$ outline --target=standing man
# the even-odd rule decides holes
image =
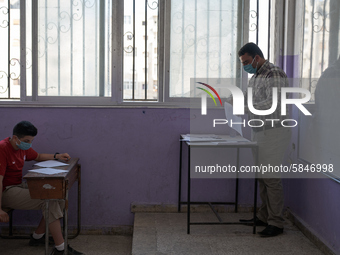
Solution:
[[[36,199],[31,199],[28,188],[26,183],[22,182],[22,170],[24,165],[24,161],[28,161],[32,160],[39,161],[51,160],[55,159],[67,161],[71,158],[67,153],[59,154],[60,153],[50,154],[40,154],[31,148],[34,138],[37,134],[37,128],[28,121],[22,121],[14,127],[12,136],[0,141],[0,222],[9,222],[9,215],[2,209],[5,208],[27,210],[42,210],[44,216],[45,211],[45,204],[44,200]],[[74,250],[69,246],[64,248],[64,241],[61,230],[60,219],[63,217],[64,201],[51,200],[49,204],[49,228],[55,242],[55,246],[51,254],[64,254],[64,249],[68,248],[68,254],[78,255],[83,254]],[[45,244],[45,229],[46,223],[43,216],[38,227],[33,233],[30,238],[29,245],[36,246]]]
[[[247,43],[239,50],[238,55],[245,71],[253,75],[249,82],[248,86],[252,88],[253,107],[257,110],[270,110],[273,102],[272,88],[277,88],[278,94],[278,102],[276,110],[272,113],[268,115],[255,115],[249,111],[247,105],[245,108],[248,113],[249,119],[259,119],[263,121],[258,123],[252,122],[252,125],[261,127],[252,127],[252,140],[257,142],[259,147],[258,165],[274,166],[281,166],[285,151],[290,141],[291,136],[291,132],[290,128],[281,126],[281,121],[288,116],[281,116],[281,87],[289,87],[287,77],[283,70],[264,59],[261,49],[255,43]],[[259,174],[259,187],[262,204],[255,220],[257,226],[267,226],[264,230],[258,233],[263,237],[270,237],[283,233],[283,220],[282,213],[284,205],[283,192],[280,173],[267,173],[265,174]],[[253,223],[254,219],[249,220],[239,220],[245,223]],[[265,119],[275,120],[269,122]]]

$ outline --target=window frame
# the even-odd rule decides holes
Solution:
[[[38,27],[38,0],[32,0],[32,96],[27,96],[26,77],[26,65],[20,65],[20,99],[0,99],[0,106],[65,106],[80,106],[89,107],[93,106],[114,107],[130,106],[139,107],[189,107],[191,98],[170,97],[170,50],[171,0],[158,0],[158,6],[159,10],[158,21],[157,55],[158,61],[158,101],[132,101],[123,100],[124,80],[123,82],[124,52],[124,40],[123,36],[124,32],[124,1],[116,0],[112,0],[112,33],[111,42],[112,46],[111,57],[111,97],[93,96],[38,96],[38,45],[37,41]],[[21,63],[26,63],[26,1],[20,1],[20,35],[21,51],[20,53]],[[242,27],[244,32],[238,31],[242,43],[248,32],[243,29],[248,27],[248,24],[242,20]],[[249,0],[239,0],[242,5],[242,10],[249,14],[247,8]],[[244,81],[240,86],[243,87],[247,80],[242,70],[241,76]],[[240,64],[239,69],[243,70]]]

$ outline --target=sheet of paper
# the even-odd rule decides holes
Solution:
[[[37,169],[27,170],[30,172],[40,173],[49,175],[61,173],[65,172],[69,172],[67,170],[63,170],[52,168],[39,168],[41,169]]]
[[[221,140],[221,137],[218,136],[213,134],[187,134],[182,136],[182,141],[199,142],[217,141]]]
[[[60,162],[61,161],[53,160],[46,160],[48,161],[44,161],[34,164],[41,167],[55,167],[68,165],[68,164]]]
[[[243,136],[242,131],[242,125],[244,124],[233,124],[231,127],[231,121],[232,119],[232,123],[242,123],[242,117],[241,117],[234,115],[233,114],[233,106],[230,104],[226,102],[225,102],[224,106],[225,108],[225,112],[226,118],[228,121],[228,126],[232,128],[242,136]]]

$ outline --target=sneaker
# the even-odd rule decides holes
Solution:
[[[29,246],[45,246],[45,235],[39,239],[37,239],[33,238],[33,236],[31,233],[30,237]],[[52,237],[49,237],[49,245],[53,245],[54,243],[54,241]]]
[[[79,252],[75,250],[68,245],[68,255],[84,255],[84,253]],[[51,253],[50,255],[60,255],[58,254],[62,255],[64,254],[64,250],[62,251],[58,251],[54,246],[54,248]]]

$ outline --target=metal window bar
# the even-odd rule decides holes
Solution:
[[[20,1],[20,50],[21,48],[20,55],[20,97],[23,102],[26,98],[26,1]]]
[[[109,22],[108,21],[107,30],[107,35],[110,35],[108,36],[107,37],[107,47],[109,54],[107,54],[107,66],[110,67],[110,56],[112,55],[111,46],[111,39],[112,35],[111,26],[110,27],[111,23]],[[111,4],[111,0],[107,0],[107,17],[110,17],[110,13],[111,7],[110,2]],[[107,76],[107,78],[106,83],[107,81],[110,85],[110,68],[107,68],[106,74]],[[107,95],[110,95],[110,90],[111,86],[107,86]],[[105,94],[104,95],[105,97]]]
[[[26,62],[22,62],[21,57],[25,54],[20,50],[20,57],[12,57],[11,52],[11,29],[12,31],[11,22],[12,17],[11,14],[11,9],[19,9],[20,14],[20,18],[24,17],[22,10],[25,10],[25,6],[21,2],[11,6],[10,0],[9,0],[2,5],[4,6],[0,6],[0,15],[4,17],[1,21],[0,28],[2,32],[5,28],[7,30],[3,33],[7,33],[7,41],[5,40],[7,44],[7,59],[4,55],[3,61],[6,63],[4,69],[0,71],[0,82],[1,80],[0,89],[0,94],[6,94],[0,98],[3,99],[16,99],[20,97],[13,94],[11,86],[11,81],[20,79],[21,84],[26,80],[22,80],[20,73],[21,73],[22,65],[25,67]],[[18,63],[19,69],[19,73],[14,72],[11,67],[13,66],[15,67]],[[24,44],[20,44],[20,49],[26,45]],[[22,24],[18,24],[20,25],[20,31],[22,31]],[[20,39],[25,37],[23,35]],[[7,15],[7,21],[6,17]]]
[[[45,0],[45,32],[44,30],[45,34],[45,94],[47,97],[48,93],[48,60],[48,32],[47,27],[48,29],[47,16],[47,0]],[[38,4],[37,7],[38,9]]]
[[[314,18],[315,4],[315,0],[313,0],[312,5],[311,22],[312,22],[311,31],[311,36],[310,53],[310,62],[309,79],[309,91],[311,91],[312,87],[312,74],[313,56],[313,47],[314,35],[313,31],[314,27]]]
[[[256,43],[258,46],[259,39],[258,41],[259,26],[259,13],[260,15],[259,10],[259,0],[257,0],[257,4],[256,9],[257,7],[256,14],[257,12],[256,21]]]
[[[210,1],[207,1],[207,54],[206,67],[207,65],[206,70],[207,74],[206,77],[209,78],[209,60],[210,58],[209,59],[210,53],[209,55],[210,41],[210,35],[209,31],[210,32],[209,28],[210,22]]]
[[[125,99],[123,100],[142,101],[158,101],[158,99],[154,99],[148,98],[148,70],[149,70],[148,65],[148,56],[149,58],[148,49],[148,8],[155,10],[154,9],[158,8],[158,18],[159,16],[159,3],[155,1],[151,5],[157,4],[155,8],[151,7],[148,0],[145,0],[144,13],[144,19],[143,23],[144,27],[144,68],[144,82],[143,86],[144,92],[144,99],[140,99],[136,98],[136,92],[135,94],[136,88],[136,49],[137,51],[136,44],[136,4],[135,0],[132,0],[132,33],[127,31],[124,35],[125,37],[128,32],[132,34],[132,99]],[[157,31],[157,35],[159,39],[159,34]],[[158,22],[157,22],[158,27],[160,22]],[[129,54],[130,52],[125,51]],[[157,44],[159,41],[157,39]],[[157,76],[159,76],[158,74],[157,72]],[[123,89],[124,92],[124,86]],[[159,17],[158,20],[159,21]]]
[[[182,66],[181,75],[182,75],[181,79],[182,85],[181,83],[182,89],[182,96],[184,96],[184,56],[184,48],[185,32],[184,24],[185,10],[185,1],[183,0],[182,3],[182,55],[181,68]]]
[[[133,57],[133,65],[132,80],[133,78],[132,87],[132,100],[135,100],[135,55],[135,23],[135,0],[133,0]]]
[[[58,27],[57,31],[58,35],[58,97],[60,94],[60,0],[58,0]]]
[[[85,49],[86,45],[85,40],[85,6],[86,2],[85,1],[82,3],[83,21],[82,23],[83,27],[83,33],[82,31],[83,39],[83,57],[83,64],[82,62],[83,73],[82,75],[83,79],[82,84],[83,82],[83,96],[84,96],[86,92],[85,87],[86,86],[85,81],[85,59]]]
[[[268,61],[270,58],[270,37],[271,21],[271,0],[269,0],[268,7],[268,51],[267,55],[268,57]]]
[[[7,76],[8,92],[8,98],[10,98],[11,92],[10,80],[11,76],[11,58],[10,54],[11,50],[10,39],[11,39],[10,35],[11,25],[11,18],[10,13],[11,15],[10,6],[10,0],[8,0],[8,57],[9,61],[8,68]]]
[[[70,51],[71,49],[70,58],[70,96],[73,96],[73,36],[74,28],[73,19],[71,16],[70,21]],[[73,1],[70,5],[70,12],[72,15],[73,11]]]
[[[105,1],[100,1],[99,5],[99,9],[100,13],[99,16],[100,21],[99,30],[99,96],[102,97],[104,96],[105,78]],[[98,79],[96,77],[96,92],[97,90],[97,81]],[[96,10],[97,8],[97,1],[96,3]],[[97,9],[96,11],[96,16],[97,14]],[[96,27],[96,32],[97,30],[97,25]],[[96,43],[97,45],[97,40],[96,39]],[[97,50],[94,52],[96,52],[97,55]],[[96,59],[97,62],[97,56],[95,59]],[[96,50],[97,48],[97,46],[96,45]],[[94,76],[97,77],[97,76],[98,75]],[[97,67],[96,70],[97,72]]]
[[[144,80],[145,87],[144,85],[145,93],[145,100],[147,100],[147,77],[148,79],[147,72],[148,69],[147,64],[147,60],[148,54],[147,47],[148,37],[147,28],[148,24],[147,15],[147,10],[148,0],[145,0],[145,41],[144,39],[145,45],[145,52],[144,56],[145,60],[145,69],[144,67],[145,75],[145,82]]]
[[[325,43],[325,39],[326,25],[326,6],[327,0],[324,0],[323,13],[323,24],[322,31],[323,29],[322,45],[322,53],[321,68],[321,72],[325,71],[324,70],[324,56],[325,46],[324,48]]]

